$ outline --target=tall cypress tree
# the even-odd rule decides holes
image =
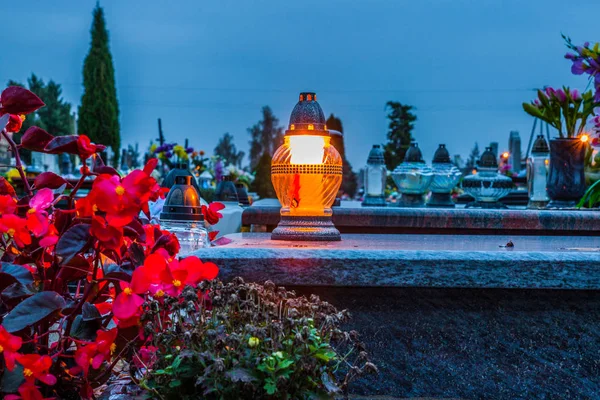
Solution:
[[[84,92],[79,109],[78,132],[87,135],[94,142],[110,146],[114,154],[113,165],[118,166],[121,140],[120,136],[119,113],[115,82],[113,62],[109,47],[109,37],[106,29],[103,9],[97,4],[93,12],[93,21],[91,29],[91,44],[89,52],[84,61],[83,74]]]

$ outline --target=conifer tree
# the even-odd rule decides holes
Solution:
[[[332,135],[331,139],[331,143],[341,155],[343,163],[343,178],[341,188],[342,191],[352,197],[355,195],[358,185],[356,173],[352,169],[352,167],[345,154],[344,135],[343,127],[341,119],[336,117],[332,113],[327,120],[326,125],[328,129],[340,132],[343,135]]]
[[[85,59],[83,69],[83,76],[84,92],[79,109],[78,133],[88,135],[93,142],[103,144],[111,147],[114,155],[113,165],[118,166],[121,144],[119,118],[119,109],[116,91],[113,62],[109,47],[109,36],[106,28],[103,9],[97,4],[93,12],[93,21],[91,29],[91,44],[89,52]]]
[[[387,169],[391,171],[397,167],[404,159],[405,154],[409,147],[412,139],[412,131],[414,127],[414,123],[417,119],[416,115],[411,112],[415,107],[397,102],[390,101],[386,104],[386,108],[390,110],[388,115],[389,123],[389,128],[387,136],[388,140],[384,147],[384,156]]]

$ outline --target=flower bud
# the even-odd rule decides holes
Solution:
[[[7,122],[6,128],[5,128],[7,132],[11,132],[15,133],[19,131],[21,129],[23,121],[25,120],[25,116],[24,115],[20,115],[10,114],[8,124]]]
[[[248,340],[248,345],[250,348],[254,348],[258,346],[260,342],[260,339],[256,337],[250,337]]]

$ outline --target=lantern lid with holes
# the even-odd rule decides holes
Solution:
[[[316,93],[312,92],[303,92],[299,94],[299,99],[290,116],[288,128],[285,132],[285,136],[306,135],[330,136],[330,133],[327,129],[325,116],[322,109],[318,103]]]
[[[202,221],[204,220],[201,208],[200,196],[192,184],[192,176],[186,175],[179,175],[174,178],[174,184],[171,188],[165,200],[162,213],[160,215],[160,220],[197,221]]]
[[[549,154],[550,150],[549,149],[548,143],[543,135],[537,135],[536,139],[533,144],[532,151],[532,153]]]
[[[373,145],[368,157],[367,162],[368,165],[381,165],[385,164],[384,155],[384,153],[380,145]]]

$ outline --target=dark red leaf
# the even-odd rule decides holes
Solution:
[[[104,166],[100,166],[93,169],[93,172],[100,174],[106,174],[116,176],[120,176],[119,172],[115,169],[113,167],[102,165]]]
[[[77,135],[69,135],[67,136],[62,136],[54,137],[45,147],[43,151],[46,153],[55,154],[65,153],[74,154],[78,154]]]
[[[16,196],[15,190],[14,189],[10,184],[4,177],[0,177],[0,195],[7,195]]]
[[[21,139],[21,146],[26,149],[32,150],[34,151],[43,152],[45,147],[54,137],[50,134],[44,130],[36,126],[31,126],[25,133]]]
[[[15,282],[2,291],[0,297],[4,303],[8,305],[11,308],[21,301],[25,298],[33,295],[33,292],[20,282]]]
[[[71,227],[61,236],[56,245],[55,250],[56,255],[62,258],[62,263],[68,263],[76,255],[84,251],[88,248],[91,241],[90,228],[90,224],[79,224]]]
[[[60,209],[54,209],[55,223],[55,227],[61,235],[70,225],[73,219],[73,214],[69,212],[66,212]]]
[[[16,86],[12,86],[5,89],[0,96],[0,101],[1,105],[0,110],[0,115],[7,114],[27,114],[35,111],[45,105],[40,98],[30,91],[24,88]]]
[[[75,255],[67,264],[63,264],[62,269],[60,273],[60,277],[66,282],[76,281],[81,279],[85,277],[90,270],[90,264],[88,260],[81,255]]]
[[[30,271],[26,268],[22,266],[9,263],[2,262],[0,269],[0,291],[4,290],[8,286],[16,282],[19,282],[25,285],[33,284],[33,277]]]
[[[52,172],[44,172],[37,176],[34,181],[34,186],[36,190],[44,188],[56,189],[66,184],[68,188],[72,188],[72,185],[62,177]]]
[[[5,317],[2,324],[8,332],[16,332],[35,324],[55,312],[64,308],[66,304],[64,299],[57,292],[51,291],[39,292],[21,302],[9,313]]]

